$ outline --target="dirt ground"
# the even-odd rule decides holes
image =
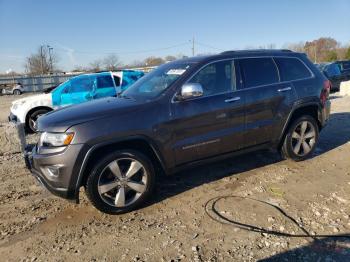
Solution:
[[[12,96],[0,97],[0,260],[5,261],[257,261],[350,261],[350,239],[346,237],[350,232],[350,97],[342,97],[332,94],[332,113],[330,123],[322,132],[317,150],[311,159],[297,163],[280,159],[277,153],[265,151],[253,153],[197,168],[188,170],[158,182],[154,198],[142,209],[121,216],[111,216],[100,213],[89,204],[82,189],[80,206],[51,195],[39,186],[25,168],[14,137],[15,129],[6,122]],[[254,225],[256,233],[234,225],[228,221]],[[277,235],[261,232],[260,228],[300,236],[296,237]]]

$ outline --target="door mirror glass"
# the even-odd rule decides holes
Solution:
[[[202,84],[196,83],[187,83],[183,85],[181,89],[181,93],[180,96],[182,100],[188,99],[190,98],[199,97],[203,95],[203,89],[201,85]]]

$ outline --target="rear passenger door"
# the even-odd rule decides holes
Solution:
[[[239,65],[243,83],[243,90],[245,90],[245,108],[246,112],[245,119],[245,125],[246,131],[244,137],[244,141],[245,147],[260,145],[271,141],[277,137],[280,131],[281,125],[286,118],[292,106],[293,99],[295,95],[293,87],[290,82],[280,82],[279,72],[276,64],[272,57],[260,57],[256,58],[249,58],[239,59]]]
[[[104,97],[115,96],[116,94],[116,87],[115,85],[111,74],[106,74],[104,75],[97,75],[96,78],[95,87],[96,87],[94,96],[92,97],[95,99],[101,98]]]

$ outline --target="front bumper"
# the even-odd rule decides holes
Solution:
[[[57,154],[38,154],[37,146],[31,147],[26,146],[24,157],[26,166],[34,177],[40,182],[40,184],[53,194],[62,198],[77,202],[76,185],[76,179],[74,166],[76,166],[76,160],[82,146],[83,145],[69,145],[64,151]],[[56,172],[51,172],[50,170],[54,170]]]

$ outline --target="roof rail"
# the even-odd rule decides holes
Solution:
[[[220,54],[224,55],[227,54],[232,54],[236,53],[249,52],[254,53],[259,52],[263,53],[264,52],[293,52],[292,50],[286,49],[250,49],[246,50],[232,50],[221,52]]]

